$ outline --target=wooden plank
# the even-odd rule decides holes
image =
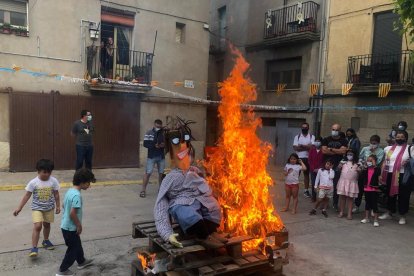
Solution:
[[[242,244],[240,243],[236,244],[230,245],[226,245],[226,248],[229,255],[234,258],[241,258],[242,256]]]
[[[215,271],[210,267],[208,266],[204,266],[199,268],[198,269],[199,275],[213,275]]]
[[[206,258],[202,260],[198,261],[193,261],[186,263],[184,267],[177,268],[175,269],[176,271],[187,270],[195,269],[200,267],[214,265],[212,264],[223,263],[228,263],[233,261],[233,259],[231,257],[227,256],[218,256],[220,257],[210,258]]]
[[[144,234],[148,234],[148,235],[150,234],[157,233],[157,231],[156,227],[152,227],[154,228],[143,229],[142,231]]]
[[[236,236],[238,237],[234,237],[230,238],[226,244],[227,245],[231,245],[244,242],[245,241],[247,241],[253,239],[253,237],[249,236]]]
[[[236,264],[227,264],[229,265],[225,265],[226,271],[231,271],[240,269],[240,266]]]
[[[258,254],[256,255],[255,256],[255,257],[261,260],[267,260],[268,259],[267,256],[266,256],[262,254]]]
[[[137,224],[141,224],[154,223],[155,225],[155,220],[141,220],[143,221],[133,222],[133,223]]]
[[[254,263],[260,261],[260,259],[254,256],[248,256],[250,257],[245,257],[245,259],[251,263]]]
[[[214,264],[210,265],[211,268],[214,269],[215,272],[222,272],[226,270],[226,268],[223,264],[219,263]]]
[[[248,265],[249,263],[249,261],[248,261],[243,258],[237,258],[239,259],[235,259],[234,262],[238,265],[242,267]]]
[[[192,245],[187,247],[174,249],[168,250],[172,253],[170,254],[179,255],[186,254],[188,253],[200,251],[204,251],[206,249],[203,246],[199,245]]]

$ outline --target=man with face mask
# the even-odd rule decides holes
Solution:
[[[162,121],[158,119],[154,121],[154,127],[145,133],[143,146],[148,149],[148,154],[145,173],[144,175],[143,182],[142,190],[140,193],[140,197],[145,198],[146,196],[146,189],[155,164],[157,165],[159,179],[159,184],[161,183],[162,177],[164,173],[165,165],[165,155],[164,151],[165,145]]]
[[[386,140],[389,146],[393,145],[395,144],[395,140],[396,132],[399,131],[407,131],[408,126],[407,122],[403,121],[399,121],[397,124],[398,125],[393,125],[392,130],[389,135],[387,140]]]
[[[322,142],[322,152],[324,155],[324,160],[330,159],[333,163],[333,168],[335,172],[335,177],[333,181],[334,186],[334,190],[333,205],[335,209],[338,209],[338,196],[336,190],[337,184],[340,176],[340,172],[337,168],[340,162],[347,150],[348,145],[348,141],[341,135],[341,126],[338,124],[333,124],[331,128],[331,136],[326,137]]]
[[[309,150],[310,150],[313,143],[314,143],[315,139],[314,135],[310,134],[309,131],[309,124],[305,122],[301,126],[301,133],[294,137],[293,148],[296,152],[299,158],[300,158],[307,168],[307,169],[304,173],[304,196],[308,198],[312,196],[309,190],[309,172],[310,174],[309,167],[308,159],[309,157]]]
[[[94,147],[93,149],[92,137],[94,132],[94,127],[92,121],[92,115],[90,111],[86,110],[81,110],[81,118],[74,123],[71,131],[71,135],[76,137],[76,150],[77,156],[75,169],[77,170],[83,167],[84,163],[87,169],[92,170],[92,160]]]

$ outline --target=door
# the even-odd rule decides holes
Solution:
[[[301,133],[301,124],[306,121],[303,119],[276,119],[276,132],[275,136],[276,150],[276,164],[280,166],[284,166],[289,156],[294,152],[293,147],[293,142],[295,136]]]

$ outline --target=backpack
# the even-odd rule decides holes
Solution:
[[[411,187],[411,190],[414,190],[414,160],[411,155],[411,149],[412,145],[411,144],[408,148],[409,160],[405,165],[404,170],[404,175],[402,181],[402,185],[409,186]]]

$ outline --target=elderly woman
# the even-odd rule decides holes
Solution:
[[[388,202],[387,209],[389,210],[378,218],[383,219],[391,219],[397,208],[397,197],[398,199],[398,211],[400,216],[399,223],[400,225],[406,224],[406,220],[405,216],[409,209],[409,205],[411,192],[411,187],[408,185],[403,185],[402,182],[405,164],[409,161],[408,144],[407,146],[408,135],[406,131],[398,130],[395,136],[395,144],[384,149],[385,155],[385,159],[382,166],[382,174],[380,180],[387,187],[386,191],[388,198]],[[413,151],[411,149],[411,155],[413,155]]]

